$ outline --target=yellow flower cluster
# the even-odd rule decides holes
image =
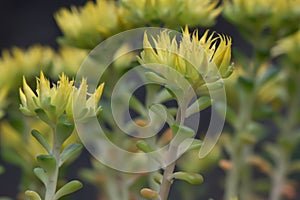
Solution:
[[[123,30],[118,14],[118,10],[115,1],[99,0],[95,2],[89,1],[85,6],[81,8],[71,7],[71,10],[64,8],[55,14],[55,18],[58,25],[66,37],[60,38],[60,41],[65,44],[83,48],[92,48],[104,39],[114,34]]]
[[[261,84],[263,78],[268,76],[268,74],[275,69],[271,69],[267,63],[263,63],[259,68],[257,78],[255,79],[255,83],[260,85],[254,88],[256,93],[256,99],[257,105],[265,105],[272,106],[272,108],[276,110],[276,109],[280,108],[281,104],[287,100],[288,96],[288,92],[285,85],[287,78],[287,74],[283,70],[279,73],[274,74],[265,81]],[[239,91],[238,81],[239,77],[247,77],[247,72],[245,72],[241,66],[237,66],[234,73],[229,78],[224,81],[226,90],[227,102],[233,110],[239,110],[238,99],[241,93],[245,91]],[[244,88],[240,89],[244,90]]]
[[[215,18],[220,14],[221,8],[217,6],[219,0],[184,0],[186,1],[178,0],[123,0],[119,1],[103,0],[98,0],[95,2],[89,2],[83,7],[79,8],[73,7],[69,10],[65,8],[62,9],[55,14],[55,18],[64,35],[60,40],[61,43],[78,47],[90,49],[94,47],[100,42],[110,36],[119,32],[134,28],[143,26],[160,25],[170,28],[177,28],[186,25],[196,26],[201,25],[211,25],[215,22]]]
[[[294,26],[290,24],[297,23],[293,25],[299,24],[300,16],[300,0],[263,0],[265,1],[257,0],[225,0],[223,4],[224,6],[224,14],[228,19],[234,23],[244,27],[254,28],[254,30],[262,31],[267,28],[277,29],[280,28],[284,28],[288,26]]]
[[[73,115],[72,108],[73,101],[80,114],[82,110],[86,110],[89,112],[97,112],[99,108],[98,103],[101,97],[104,84],[102,84],[97,88],[93,94],[88,94],[87,91],[87,83],[84,78],[78,90],[74,85],[74,81],[69,81],[68,77],[63,74],[61,75],[57,85],[53,84],[50,88],[50,81],[46,79],[43,73],[41,71],[40,78],[37,78],[37,88],[35,94],[26,82],[25,78],[23,78],[23,91],[20,87],[20,96],[21,102],[20,109],[25,115],[34,116],[40,114],[36,111],[41,108],[46,114],[49,119],[55,124],[56,120],[63,114],[65,114],[72,119]],[[89,96],[87,101],[87,95]]]
[[[20,84],[22,79],[23,74],[25,76],[34,76],[38,75],[39,71],[43,70],[47,71],[50,67],[53,57],[55,53],[51,48],[37,45],[31,47],[26,51],[16,47],[10,50],[12,51],[4,50],[0,59],[0,88],[5,87],[10,89],[14,88],[18,88]]]
[[[81,49],[68,47],[64,46],[66,47],[61,47],[53,62],[53,65],[51,73],[52,76],[63,73],[67,74],[69,76],[75,76],[81,64],[88,54],[88,51]]]
[[[221,12],[221,8],[217,6],[219,0],[184,0],[186,1],[178,0],[120,0],[121,4],[124,6],[125,16],[125,23],[129,24],[146,25],[163,25],[169,28],[177,28],[185,25],[196,26],[202,25],[203,26],[208,26],[214,24],[216,18]]]
[[[196,89],[204,84],[208,82],[214,82],[222,78],[226,78],[231,75],[234,66],[230,65],[231,55],[231,38],[227,36],[218,34],[215,38],[215,32],[208,36],[208,31],[205,32],[203,36],[199,39],[197,30],[191,36],[187,27],[183,33],[180,43],[178,43],[175,37],[171,38],[169,32],[163,31],[155,40],[153,37],[154,46],[152,46],[146,33],[144,37],[144,49],[141,55],[138,59],[141,64],[163,64],[174,69],[180,73],[192,84],[194,89]]]

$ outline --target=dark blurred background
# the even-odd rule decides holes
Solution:
[[[12,0],[0,0],[0,50],[7,49],[16,46],[26,48],[34,44],[49,45],[56,49],[57,47],[56,39],[61,33],[57,26],[52,15],[62,7],[69,7],[72,5],[80,6],[85,4],[87,0],[63,0],[65,1],[57,0],[28,0],[24,1]],[[17,186],[19,181],[20,173],[17,167],[5,163],[0,159],[0,165],[2,165],[6,168],[6,172],[0,176],[0,196],[8,196],[14,198],[18,190]],[[219,16],[218,23],[213,27],[209,29],[213,30],[233,36],[233,45],[236,48],[243,49],[243,51],[250,52],[249,46],[244,41],[237,33],[232,26],[220,17]],[[76,193],[76,197],[74,196],[70,199],[96,199],[95,193],[95,189],[91,186],[87,184],[82,190]],[[83,152],[79,160],[76,161],[68,174],[74,174],[79,167],[89,167],[89,156],[87,152]],[[221,175],[221,172],[214,172],[213,176],[216,178]],[[211,195],[215,195],[216,191],[212,191]]]

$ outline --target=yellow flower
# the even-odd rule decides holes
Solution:
[[[215,23],[215,19],[218,17],[222,10],[222,8],[217,6],[219,2],[218,0],[187,0],[183,1],[183,6],[182,11],[183,11],[180,16],[181,26],[185,25],[196,26],[200,26],[198,25],[205,26],[210,26],[214,24]]]
[[[268,29],[269,32],[268,37],[281,36],[288,33],[293,30],[299,25],[300,15],[300,0],[263,0],[265,1],[257,0],[225,0],[223,4],[225,17],[235,24],[243,28],[243,31],[246,35],[248,30],[250,38],[252,33],[260,33],[260,34]],[[266,37],[266,33],[262,36]]]
[[[93,112],[97,112],[99,108],[98,104],[102,94],[104,84],[100,85],[92,95],[87,92],[87,83],[85,79],[83,79],[79,89],[75,88],[74,81],[69,81],[68,77],[62,74],[58,82],[50,87],[50,81],[46,79],[42,71],[40,74],[40,78],[37,78],[37,88],[35,94],[26,82],[25,78],[23,78],[23,89],[24,90],[20,89],[20,97],[21,101],[20,110],[26,115],[33,116],[37,115],[41,117],[37,111],[37,109],[41,109],[45,112],[47,116],[55,125],[56,120],[63,114],[67,114],[68,118],[73,118],[72,104],[75,104],[76,111],[81,112],[82,110],[86,110],[90,113]],[[86,99],[87,94],[90,98]]]
[[[286,54],[289,59],[296,64],[300,64],[299,58],[300,50],[300,30],[297,31],[297,32],[285,38],[279,40],[277,44],[272,50],[273,57],[274,56],[278,56],[284,54]]]
[[[69,10],[65,8],[62,9],[55,14],[55,18],[57,23],[64,35],[59,41],[65,44],[82,48],[86,48],[90,49],[94,47],[103,40],[117,33],[133,28],[152,25],[163,25],[169,28],[178,28],[185,25],[197,26],[201,25],[204,26],[213,25],[217,16],[221,13],[221,8],[217,7],[218,3],[218,0],[141,0],[123,0],[119,1],[101,0],[97,0],[96,3],[89,2],[84,6],[80,8],[73,7]]]
[[[76,48],[68,47],[61,47],[57,55],[54,60],[54,66],[51,73],[53,75],[55,75],[63,73],[67,74],[69,76],[75,76],[79,68],[83,61],[86,57],[88,53],[86,50]]]
[[[10,50],[4,50],[0,59],[0,87],[5,86],[11,89],[16,88],[20,86],[23,75],[28,77],[32,77],[38,75],[39,71],[43,70],[47,71],[50,68],[53,56],[55,55],[54,51],[48,47],[44,47],[39,45],[35,45],[25,50],[15,47]]]
[[[132,26],[151,25],[163,25],[169,28],[177,28],[185,25],[198,26],[200,25],[205,26],[211,25],[215,22],[215,18],[219,15],[221,11],[220,7],[217,8],[218,0],[187,0],[183,1],[179,0],[121,0],[120,4],[124,6],[123,12],[125,13],[123,19],[124,23],[134,25]]]
[[[77,109],[72,110],[76,113],[72,113],[78,118],[86,118],[95,115],[95,113],[98,113],[101,109],[102,108],[98,106],[100,99],[101,98],[104,86],[104,83],[100,84],[95,90],[96,91],[92,94],[88,93],[88,89],[87,80],[83,78],[82,80],[79,88],[74,88],[73,92],[72,97],[68,103],[67,109],[67,113],[71,113],[72,107]]]
[[[196,89],[207,82],[214,82],[221,78],[227,78],[232,72],[234,68],[230,65],[231,53],[231,39],[230,37],[218,34],[215,38],[215,32],[208,37],[208,31],[205,32],[203,36],[199,39],[197,30],[190,36],[187,26],[178,45],[175,37],[171,38],[169,33],[167,31],[163,31],[155,40],[153,37],[154,46],[152,46],[146,33],[144,36],[144,49],[141,55],[138,59],[141,64],[149,64],[154,63],[167,65],[182,74],[192,84],[194,89]],[[218,72],[214,71],[218,68]]]
[[[69,81],[69,80],[63,73],[57,85],[53,84],[50,88],[50,82],[45,77],[41,71],[39,80],[37,77],[37,87],[36,94],[33,92],[26,82],[25,77],[23,79],[23,91],[20,87],[20,96],[21,102],[20,109],[25,115],[34,116],[36,115],[36,109],[43,109],[47,114],[50,119],[55,121],[60,115],[64,113],[67,104],[71,93],[73,89],[73,81]]]
[[[71,7],[71,10],[64,8],[59,11],[55,14],[55,18],[58,25],[62,31],[65,37],[59,39],[64,44],[71,45],[82,48],[93,48],[100,42],[106,38],[120,31],[122,26],[119,19],[117,7],[115,1],[101,0],[97,0],[95,3],[90,1],[83,7],[79,8]]]

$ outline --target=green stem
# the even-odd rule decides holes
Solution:
[[[236,197],[237,197],[238,190],[239,172],[239,157],[238,152],[233,152],[233,153],[231,156],[231,161],[233,165],[233,167],[228,173],[226,177],[226,181],[225,196],[225,200],[231,200]]]
[[[160,195],[160,200],[167,200],[170,190],[172,182],[172,180],[170,180],[170,178],[172,175],[175,168],[176,162],[174,162],[167,166],[164,172],[163,177],[162,183],[160,188],[159,197]],[[175,150],[176,150],[175,152],[177,151],[177,147]]]
[[[286,157],[281,150],[280,156],[278,156],[276,164],[276,167],[273,172],[272,181],[272,189],[270,195],[269,200],[279,200],[281,199],[282,189],[285,183],[286,179],[288,162],[287,163]]]
[[[241,190],[240,188],[241,194],[240,192],[241,199],[249,200],[253,199],[252,196],[252,188],[250,187],[252,184],[252,167],[248,164],[247,163],[247,158],[249,158],[252,154],[253,156],[252,148],[252,144],[251,146],[247,145],[248,146],[243,147],[242,158],[243,158],[242,163],[243,163],[241,175]]]
[[[174,171],[176,164],[176,159],[175,161],[165,168],[161,185],[159,193],[160,199],[161,200],[167,200],[169,195],[170,190],[172,183],[172,179],[171,181],[170,176],[171,178]],[[179,107],[178,110],[176,118],[176,122],[179,123],[183,123],[185,119],[185,113],[187,105],[189,101],[187,103]],[[170,145],[170,147],[169,151],[172,159],[174,154],[174,152],[176,156],[178,148],[177,146]]]
[[[48,181],[46,187],[45,200],[54,200],[57,184],[59,172],[59,161],[60,151],[61,145],[57,143],[59,142],[57,140],[56,128],[53,128],[53,142],[52,151],[52,155],[55,159],[56,160],[56,164],[55,169],[53,174],[49,174],[48,179]]]

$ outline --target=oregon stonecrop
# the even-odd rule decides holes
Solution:
[[[182,35],[181,41],[178,43],[175,37],[171,37],[167,31],[162,31],[160,35],[153,39],[154,45],[152,45],[148,38],[147,34],[144,35],[144,49],[141,55],[138,59],[140,63],[145,65],[148,64],[162,64],[174,69],[180,73],[192,84],[193,88],[197,90],[201,86],[207,83],[215,82],[220,79],[229,77],[233,71],[233,66],[231,63],[231,38],[225,35],[222,35],[213,33],[210,36],[207,30],[200,39],[196,30],[191,36],[187,26]]]

